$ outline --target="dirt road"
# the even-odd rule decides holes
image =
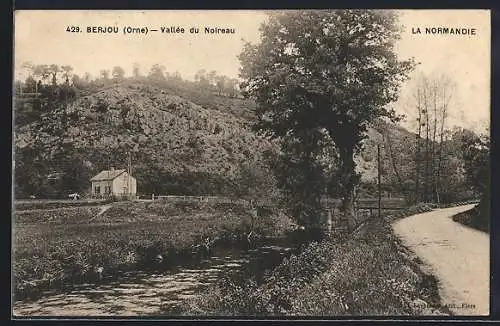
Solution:
[[[465,205],[463,206],[435,210],[430,212],[415,215],[396,221],[393,225],[395,232],[407,247],[414,251],[437,278],[439,282],[439,290],[442,301],[454,315],[489,315],[490,253],[490,242],[488,234],[467,227],[455,222],[451,218],[454,214],[471,209],[475,205]]]

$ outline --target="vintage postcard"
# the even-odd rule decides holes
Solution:
[[[185,316],[233,318],[302,317],[324,318],[386,316],[488,316],[490,312],[490,33],[490,10],[328,10],[121,10],[17,10],[14,15],[12,271],[12,318],[63,317],[141,317],[176,318]]]

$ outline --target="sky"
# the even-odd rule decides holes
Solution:
[[[158,11],[19,11],[15,12],[14,31],[14,76],[23,77],[22,63],[70,65],[78,75],[88,72],[97,77],[100,70],[119,65],[130,75],[134,63],[138,62],[144,75],[154,63],[163,64],[169,72],[178,71],[184,78],[192,80],[199,69],[212,70],[230,77],[237,77],[240,65],[237,56],[241,51],[245,40],[257,44],[260,36],[259,26],[267,18],[264,11],[213,10],[207,11],[184,11],[180,10]],[[401,10],[399,23],[404,27],[395,49],[400,59],[414,58],[419,64],[411,79],[401,90],[400,100],[393,106],[397,111],[408,116],[407,127],[411,128],[414,118],[411,114],[414,106],[411,100],[412,82],[419,73],[430,75],[443,73],[451,77],[456,83],[456,92],[450,107],[450,126],[456,125],[482,132],[489,126],[490,106],[490,15],[488,10]],[[447,35],[425,34],[425,27],[474,28],[477,35]],[[183,27],[186,33],[164,33],[150,31],[146,34],[124,34],[122,29],[126,26],[153,29]],[[116,26],[121,31],[117,34],[87,33],[87,26]],[[204,27],[235,28],[235,34],[204,34]],[[191,26],[200,28],[200,34],[188,33]],[[68,32],[67,27],[78,26],[82,32]],[[422,34],[414,34],[418,27]]]

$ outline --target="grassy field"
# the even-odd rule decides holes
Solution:
[[[67,199],[54,200],[50,199],[37,199],[33,200],[14,200],[14,209],[17,211],[23,210],[42,209],[62,208],[69,207],[88,206],[92,206],[101,205],[107,202],[106,200],[92,199],[69,200]]]
[[[34,294],[42,289],[57,288],[67,284],[95,280],[101,268],[103,276],[112,275],[121,270],[146,267],[155,264],[157,255],[162,255],[164,264],[170,264],[180,257],[193,255],[205,250],[203,244],[212,244],[218,241],[239,241],[245,238],[251,227],[251,213],[241,205],[227,204],[186,203],[170,204],[158,202],[125,202],[114,204],[98,217],[99,207],[77,207],[45,210],[32,212],[16,212],[13,235],[13,258],[14,290],[17,296],[21,298],[29,294]],[[254,233],[258,236],[278,236],[295,227],[287,217],[272,211],[263,211],[254,226]]]
[[[394,235],[387,219],[372,219],[367,221],[346,241],[330,239],[312,243],[299,254],[286,259],[260,284],[252,280],[238,280],[232,279],[222,280],[218,286],[213,287],[204,294],[184,306],[184,314],[189,315],[248,316],[357,316],[398,315],[437,315],[447,313],[439,308],[440,304],[436,280],[433,276],[423,273],[419,266],[420,260],[404,247]],[[419,207],[411,211],[427,210],[431,208]]]

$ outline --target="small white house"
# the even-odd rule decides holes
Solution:
[[[116,169],[112,168],[109,170],[104,170],[89,180],[92,182],[92,197],[97,198],[106,198],[113,197],[117,199],[134,198],[137,192],[136,179],[132,176],[124,169]]]

